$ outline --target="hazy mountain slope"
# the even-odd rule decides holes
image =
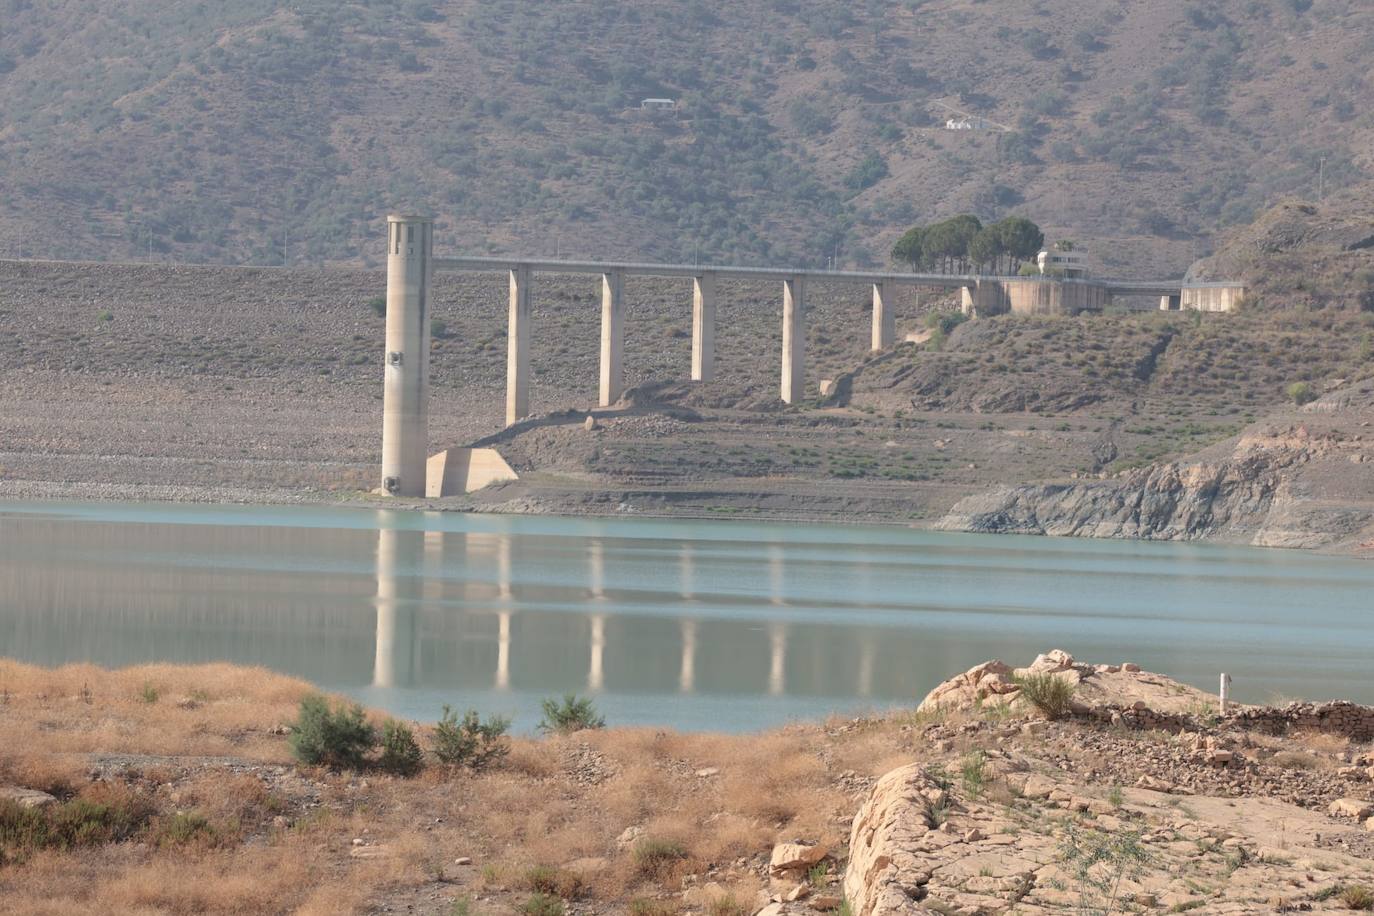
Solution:
[[[120,258],[153,257],[279,264],[285,240],[292,261],[351,261],[376,256],[379,217],[393,205],[424,206],[443,217],[441,246],[450,250],[559,251],[566,255],[822,263],[838,249],[844,262],[879,261],[906,224],[972,208],[987,216],[1025,211],[1059,234],[1086,240],[1100,266],[1114,273],[1180,272],[1209,247],[1208,236],[1281,192],[1314,190],[1321,156],[1329,191],[1365,175],[1373,136],[1366,63],[1374,46],[1374,9],[1360,0],[1160,0],[1145,5],[1103,0],[1043,0],[1024,8],[967,0],[850,3],[845,0],[741,0],[737,2],[372,2],[240,0],[197,4],[162,0],[0,0],[0,254]],[[938,130],[949,112],[936,101],[1013,127],[1011,132]],[[682,100],[679,113],[649,117],[626,109],[660,94]]]

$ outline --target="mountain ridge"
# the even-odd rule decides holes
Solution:
[[[347,2],[253,0],[226,8],[170,2],[4,0],[0,29],[0,250],[10,255],[273,264],[376,262],[381,217],[392,207],[417,206],[439,214],[441,250],[752,263],[882,264],[893,241],[909,225],[968,210],[990,218],[1021,212],[1056,236],[1082,239],[1099,270],[1120,275],[1182,271],[1211,248],[1214,230],[1243,221],[1278,194],[1339,189],[1366,176],[1374,121],[1354,103],[1368,93],[1363,61],[1374,44],[1374,12],[1348,0],[1273,2],[1167,0],[1148,6],[1042,0],[1019,17],[975,0],[855,4],[815,0],[601,6],[593,3]],[[944,131],[942,121],[956,111],[989,117],[1012,131]],[[678,112],[647,117],[633,108],[649,95],[678,99]]]

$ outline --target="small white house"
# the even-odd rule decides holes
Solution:
[[[1041,275],[1053,273],[1067,278],[1086,277],[1088,272],[1086,264],[1085,252],[1078,250],[1064,251],[1060,250],[1044,249],[1039,252],[1037,260]]]
[[[639,107],[641,111],[648,112],[673,111],[676,109],[676,103],[674,99],[660,98],[647,98],[642,100]]]

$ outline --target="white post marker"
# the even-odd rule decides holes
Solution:
[[[1225,715],[1227,711],[1227,707],[1229,695],[1229,686],[1231,682],[1231,678],[1229,674],[1223,672],[1220,676],[1220,688],[1219,692],[1220,698],[1220,714]]]

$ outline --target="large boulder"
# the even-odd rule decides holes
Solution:
[[[1012,679],[1012,668],[1000,660],[994,659],[978,665],[945,681],[931,691],[918,707],[918,711],[971,707],[991,696],[1012,694],[1018,689]]]
[[[940,792],[919,765],[911,765],[889,772],[877,782],[853,822],[848,861],[844,878],[844,894],[855,916],[900,916],[926,912],[916,901],[924,894],[920,889],[930,878],[929,872],[922,870],[921,861],[911,851],[930,828],[924,814],[928,792]]]

